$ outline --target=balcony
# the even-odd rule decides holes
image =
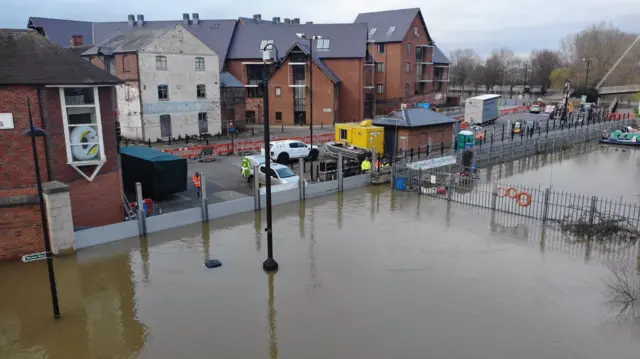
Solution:
[[[242,82],[245,87],[258,87],[261,83],[263,78],[263,74],[266,69],[264,68],[271,65],[259,64],[246,64],[244,67],[242,77]]]
[[[449,66],[445,65],[435,65],[434,68],[434,81],[439,82],[449,82]]]
[[[422,64],[420,63],[416,65],[416,82],[420,83],[427,82],[433,82],[434,80],[434,75],[433,66],[429,64]]]
[[[289,62],[288,71],[288,87],[306,87],[307,83],[306,82],[307,75],[306,77],[307,62]]]
[[[433,54],[433,46],[423,45],[417,45],[415,49],[416,55],[416,63],[425,65],[426,64],[432,64]]]

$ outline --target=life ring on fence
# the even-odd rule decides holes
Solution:
[[[518,192],[516,188],[512,187],[508,189],[507,189],[505,194],[508,198],[515,199],[518,194]]]
[[[70,135],[70,143],[74,145],[71,147],[71,151],[75,159],[81,161],[87,161],[96,158],[99,154],[99,139],[97,131],[92,126],[80,126],[75,128],[74,128]]]
[[[523,207],[525,207],[529,206],[532,202],[532,197],[529,193],[525,192],[519,192],[516,196],[516,200],[519,205]]]
[[[499,186],[496,191],[496,195],[499,197],[505,197],[506,195],[506,188],[501,186]]]

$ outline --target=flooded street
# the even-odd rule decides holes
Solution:
[[[55,260],[62,316],[56,323],[52,318],[45,263],[0,263],[0,358],[197,358],[361,358],[365,359],[412,358],[490,358],[494,359],[587,358],[638,358],[640,347],[640,326],[614,320],[616,309],[606,305],[604,281],[611,276],[603,258],[589,260],[583,247],[572,245],[556,233],[541,231],[539,222],[504,214],[492,216],[490,212],[409,193],[391,192],[385,189],[361,189],[274,208],[274,252],[281,271],[267,276],[260,267],[266,255],[265,215],[249,213],[203,224],[199,224],[83,250],[76,255]],[[203,259],[218,258],[224,263],[220,269],[205,269]],[[635,260],[632,248],[624,253],[626,260]]]

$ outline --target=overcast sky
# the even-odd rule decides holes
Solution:
[[[560,40],[566,33],[578,31],[589,25],[605,22],[610,22],[626,31],[640,32],[640,0],[452,0],[430,1],[408,0],[348,0],[298,1],[276,0],[267,1],[253,0],[236,1],[192,0],[169,1],[160,0],[0,0],[2,9],[0,13],[0,28],[24,28],[30,16],[47,17],[91,21],[126,21],[128,14],[144,14],[146,20],[161,20],[182,19],[182,13],[199,13],[201,19],[232,19],[241,16],[249,17],[258,13],[269,19],[275,16],[291,18],[298,17],[301,21],[328,22],[352,22],[358,13],[385,10],[396,8],[421,7],[428,28],[436,43],[448,54],[451,49],[462,47],[474,48],[481,54],[490,53],[493,48],[508,47],[519,53],[528,53],[535,48],[557,48]]]

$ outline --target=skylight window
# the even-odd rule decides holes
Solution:
[[[372,38],[376,32],[377,30],[377,28],[372,28],[369,30],[368,37],[371,38]]]
[[[265,47],[265,46],[269,44],[273,44],[273,40],[262,40],[260,46],[259,50],[260,48],[261,52]],[[269,50],[272,48],[267,49]]]
[[[390,26],[387,33],[387,36],[391,36],[395,30],[396,28],[396,26],[394,25],[392,26]]]
[[[326,38],[322,38],[317,40],[316,50],[319,51],[328,51],[330,47],[330,39]]]

